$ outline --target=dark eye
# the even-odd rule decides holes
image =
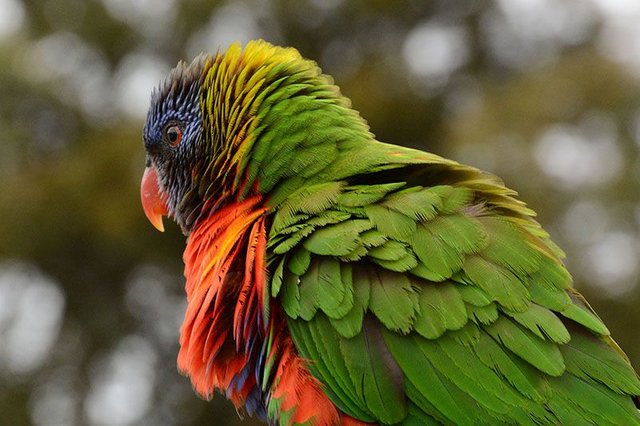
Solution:
[[[167,141],[171,147],[175,147],[181,142],[182,136],[182,130],[179,126],[175,125],[171,125],[166,128],[165,132],[165,136]]]

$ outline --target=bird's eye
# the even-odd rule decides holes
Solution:
[[[175,147],[181,142],[182,136],[182,130],[179,126],[175,125],[171,125],[166,128],[165,132],[165,136],[167,141],[171,147]]]

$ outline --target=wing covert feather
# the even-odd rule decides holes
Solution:
[[[277,211],[273,221],[280,228],[271,232],[270,247],[276,247],[271,293],[283,305],[296,346],[342,411],[358,419],[389,424],[405,419],[406,424],[492,424],[501,423],[544,424],[567,423],[586,419],[603,423],[619,421],[640,425],[640,416],[630,397],[640,393],[640,385],[636,373],[608,336],[607,328],[571,285],[571,277],[562,264],[562,253],[533,218],[533,212],[491,175],[430,156],[434,172],[424,174],[421,185],[391,180],[368,185],[352,184],[348,180],[314,188],[302,205]],[[372,326],[384,337],[372,346],[367,337]]]

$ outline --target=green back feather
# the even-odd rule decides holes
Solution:
[[[277,268],[272,289],[290,317],[290,329],[300,353],[318,363],[313,371],[325,384],[341,410],[363,420],[391,424],[402,418],[408,423],[476,424],[487,423],[553,424],[570,421],[605,422],[625,420],[626,424],[640,424],[640,417],[629,396],[640,393],[638,378],[626,359],[612,345],[606,327],[571,286],[571,278],[561,262],[562,255],[532,217],[532,212],[496,179],[479,171],[409,149],[393,147],[398,156],[390,155],[391,146],[370,142],[369,159],[387,154],[388,168],[399,170],[381,175],[388,180],[370,185],[354,184],[348,179],[316,184],[295,191],[275,209],[271,238],[286,266],[281,276]],[[383,330],[383,350],[388,351],[383,363],[362,347],[367,317]],[[403,392],[394,405],[405,408],[388,416],[386,398],[398,398],[395,386],[374,387],[376,374],[395,369],[401,370]],[[315,341],[318,327],[331,338]],[[367,382],[363,389],[354,388],[355,379]],[[438,180],[428,171],[431,166],[438,167]],[[367,396],[362,392],[376,388],[381,393]],[[412,172],[411,180],[401,174],[403,167]],[[322,220],[327,213],[333,220]],[[576,402],[585,399],[585,407]]]

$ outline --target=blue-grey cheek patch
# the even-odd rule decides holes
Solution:
[[[159,104],[153,105],[148,116],[144,131],[144,136],[146,140],[161,142],[163,139],[163,131],[169,123],[174,122],[181,124],[183,127],[183,140],[178,148],[182,151],[182,146],[192,144],[197,138],[200,127],[202,122],[201,111],[196,90],[194,89],[195,94],[187,96],[180,96],[180,103],[174,98],[170,96],[160,100]]]
[[[163,137],[162,133],[166,125],[171,121],[181,122],[185,127],[185,133],[195,131],[201,122],[200,95],[200,90],[204,74],[203,69],[206,57],[202,57],[188,66],[181,64],[171,72],[167,80],[158,87],[152,94],[152,100],[145,127],[145,137],[149,140],[160,141]]]

